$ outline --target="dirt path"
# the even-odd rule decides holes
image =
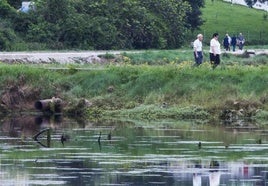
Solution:
[[[99,55],[110,54],[118,54],[126,52],[126,51],[68,51],[57,52],[53,51],[49,52],[35,51],[37,52],[0,52],[0,61],[7,63],[58,63],[62,64],[71,63],[99,63],[103,61],[104,60],[99,57]],[[263,54],[268,55],[268,50],[262,49],[247,49],[253,56],[255,55],[259,55]],[[234,55],[241,55],[245,50],[238,50],[235,52],[229,52],[229,51],[226,53],[230,53]],[[127,51],[128,52],[142,52],[140,51]],[[222,50],[223,54],[226,51]]]
[[[102,54],[119,54],[123,52],[124,51],[82,51],[84,52],[79,51],[57,52],[52,51],[50,52],[42,52],[38,51],[36,52],[0,52],[0,61],[11,63],[17,62],[18,63],[50,63],[55,62],[63,64],[68,63],[73,63],[77,62],[81,63],[85,63],[100,62],[102,58],[98,57],[98,56]]]

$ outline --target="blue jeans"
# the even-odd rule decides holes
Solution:
[[[232,45],[233,49],[234,52],[236,48],[236,45]]]

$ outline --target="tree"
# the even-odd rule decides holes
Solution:
[[[245,0],[246,4],[247,2],[248,7],[252,8],[253,6],[257,1],[258,0]]]
[[[71,1],[69,0],[48,0],[44,1],[39,1],[36,3],[37,9],[38,10],[34,13],[44,18],[44,21],[46,21],[50,23],[57,24],[58,22],[63,20],[67,18],[71,12],[72,10]]]
[[[187,23],[186,27],[193,31],[199,28],[203,23],[203,21],[201,17],[202,15],[202,13],[200,9],[205,6],[205,1],[203,0],[184,0],[187,2],[191,5],[191,7],[190,11],[187,12]]]
[[[268,0],[259,0],[260,3],[264,3],[264,2],[268,1]]]
[[[0,3],[0,15],[8,17],[12,29],[26,41],[31,42],[42,43],[52,49],[78,48],[81,49],[137,49],[160,48],[176,48],[181,46],[185,39],[185,35],[189,29],[193,30],[197,28],[202,24],[200,8],[204,5],[204,0],[126,0],[122,1],[118,0],[48,0],[34,0],[35,9],[26,13],[18,12],[12,6],[18,6],[18,0],[2,0]]]
[[[163,31],[161,38],[162,38],[167,41],[166,42],[166,48],[175,48],[180,46],[184,39],[184,35],[185,33],[187,28],[185,27],[186,23],[186,14],[190,9],[190,5],[186,2],[175,0],[157,0],[159,1],[151,0],[141,0],[140,3],[149,11],[151,15],[155,16],[156,21],[155,24],[157,24],[159,28]]]
[[[7,0],[7,2],[8,4],[16,9],[19,9],[21,6],[21,2],[23,1],[19,0]]]
[[[12,18],[16,12],[16,10],[11,6],[10,6],[6,0],[1,0],[0,3],[0,18],[5,18],[3,19],[8,18]]]

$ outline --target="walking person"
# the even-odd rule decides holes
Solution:
[[[221,50],[219,40],[218,42],[219,35],[218,33],[214,33],[210,42],[210,51],[209,49],[210,57],[210,61],[213,69],[217,67],[220,63],[220,58]]]
[[[237,43],[237,39],[235,35],[233,35],[231,39],[232,51],[235,52]]]
[[[194,53],[195,65],[198,66],[201,64],[202,64],[203,60],[203,53],[202,44],[203,36],[202,34],[198,34],[197,37],[198,38],[194,41],[193,45]]]
[[[243,50],[244,45],[245,41],[245,39],[243,35],[242,34],[241,32],[238,37],[237,37],[239,49],[242,50]]]
[[[227,33],[223,40],[223,45],[225,50],[228,51],[229,51],[230,47],[229,48],[230,44],[229,41],[229,37]]]
[[[231,43],[231,38],[227,32],[227,35],[229,44],[228,51],[230,51]]]

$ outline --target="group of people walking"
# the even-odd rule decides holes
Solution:
[[[210,47],[209,51],[210,61],[211,64],[213,69],[217,67],[220,63],[221,45],[219,41],[219,35],[218,33],[214,33],[212,36],[212,38],[210,41]],[[232,46],[232,50],[235,51],[237,44],[239,48],[242,51],[245,41],[244,37],[241,32],[236,38],[235,34],[232,38],[227,34],[223,40],[223,45],[226,51],[230,51],[230,47]],[[203,35],[198,33],[197,38],[193,43],[194,54],[195,64],[197,66],[199,66],[203,61],[203,47],[202,43],[203,39]]]
[[[218,33],[214,33],[212,38],[210,42],[210,48],[209,52],[210,56],[210,61],[212,65],[213,68],[220,64],[220,56],[221,52],[220,43],[218,40],[219,35]],[[203,51],[202,47],[203,36],[202,34],[198,34],[196,39],[193,44],[194,51],[195,65],[199,66],[203,61]]]
[[[242,50],[245,42],[245,39],[241,32],[238,36],[234,35],[231,38],[227,33],[224,38],[223,41],[223,45],[226,51],[230,51],[231,45],[232,47],[232,48],[233,53],[236,49],[236,46],[238,46],[240,50]]]

